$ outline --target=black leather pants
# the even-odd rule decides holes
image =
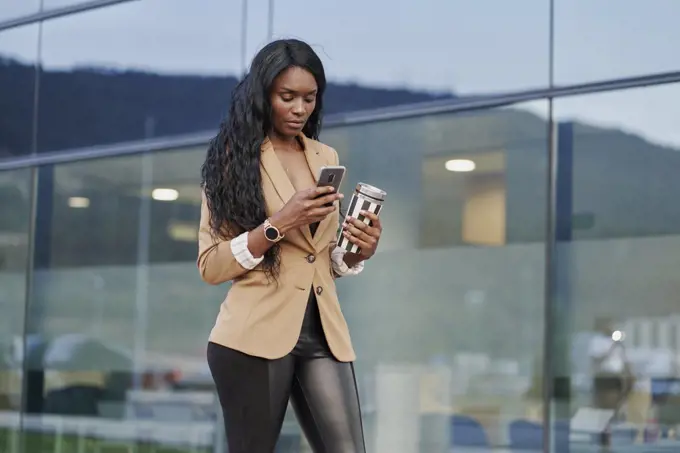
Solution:
[[[315,453],[365,453],[362,424],[353,364],[340,362],[331,357],[303,357],[291,354],[280,359],[270,360],[251,356],[210,342],[207,353],[208,361],[223,411],[229,453],[272,453],[278,440],[289,398],[295,411],[296,417]]]

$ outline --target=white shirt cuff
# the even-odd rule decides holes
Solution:
[[[252,270],[264,260],[264,256],[257,258],[254,257],[248,248],[248,232],[245,232],[230,241],[230,247],[233,254],[238,263],[244,268],[248,270]]]
[[[364,261],[360,262],[351,268],[347,266],[343,259],[346,252],[346,250],[340,247],[335,246],[335,247],[331,253],[331,259],[333,271],[340,277],[347,276],[357,275],[363,271],[364,267]]]

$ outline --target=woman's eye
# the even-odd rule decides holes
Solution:
[[[305,102],[310,103],[314,102],[315,100],[315,98],[313,97],[309,98],[307,98],[306,97]]]
[[[282,96],[282,100],[285,102],[289,102],[293,101],[293,97],[287,96]]]

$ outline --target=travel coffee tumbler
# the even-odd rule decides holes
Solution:
[[[369,225],[371,220],[360,214],[361,211],[370,211],[378,216],[386,197],[386,192],[380,189],[365,183],[358,183],[351,198],[348,210],[345,217],[353,217]],[[360,253],[359,247],[351,242],[344,236],[340,235],[337,245],[349,252],[356,253]]]

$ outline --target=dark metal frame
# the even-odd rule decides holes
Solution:
[[[45,21],[78,13],[97,9],[105,7],[140,0],[92,0],[85,1],[72,5],[41,11],[21,17],[9,19],[0,23],[0,32],[19,27]]]
[[[551,424],[553,411],[551,402],[554,396],[554,392],[553,335],[553,304],[555,289],[554,266],[552,265],[555,261],[555,239],[554,235],[556,218],[555,212],[557,163],[558,159],[557,149],[555,145],[554,104],[554,96],[548,96],[547,146],[548,154],[546,212],[546,217],[544,268],[543,341],[542,368],[542,415],[543,423],[542,440],[544,453],[549,453],[551,449],[552,433]],[[554,91],[554,0],[550,0],[548,16],[549,26],[548,53],[548,89]]]

